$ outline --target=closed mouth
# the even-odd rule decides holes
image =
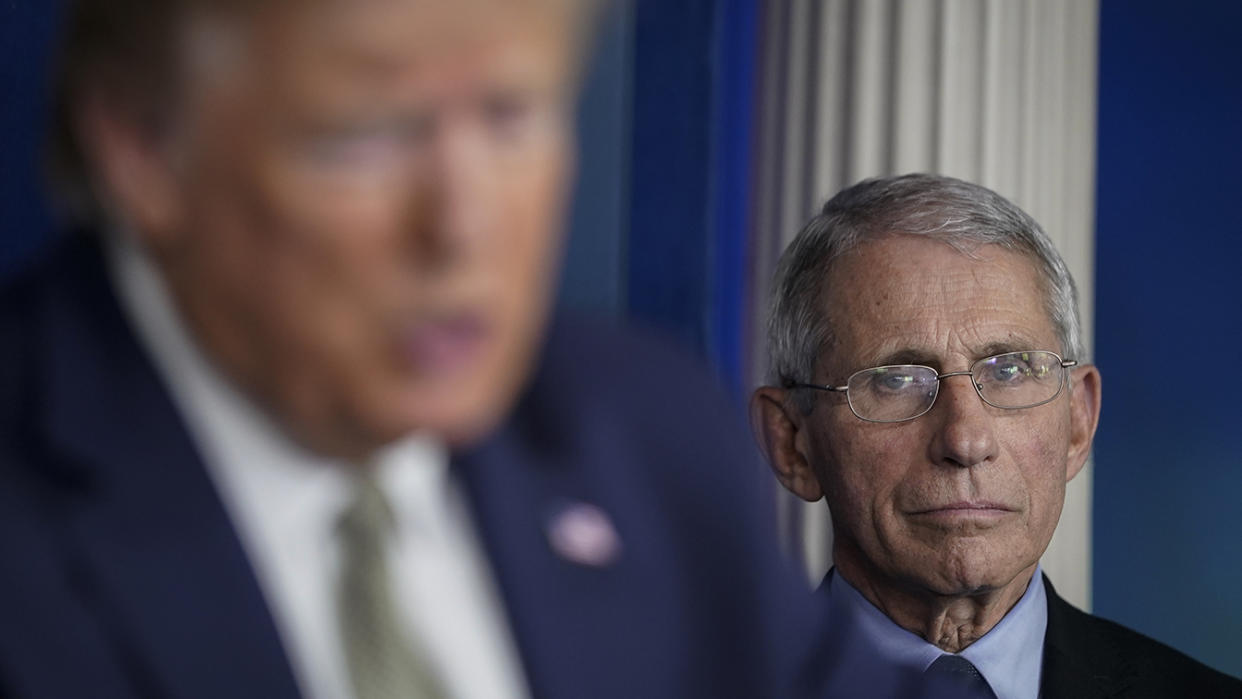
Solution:
[[[914,511],[912,514],[918,515],[943,513],[947,514],[960,513],[965,514],[976,513],[980,514],[1013,512],[1012,508],[998,503],[983,501],[972,502],[968,501],[962,501]]]

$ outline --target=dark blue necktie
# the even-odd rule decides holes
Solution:
[[[926,683],[924,696],[928,699],[996,699],[996,696],[985,679],[970,661],[958,655],[944,654],[934,661],[925,672]]]

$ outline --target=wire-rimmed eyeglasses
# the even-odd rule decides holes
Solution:
[[[842,386],[795,383],[789,388],[806,388],[846,394],[851,411],[860,419],[871,422],[890,423],[911,420],[930,411],[936,399],[941,381],[947,377],[970,376],[977,394],[986,404],[1003,409],[1020,409],[1034,407],[1050,402],[1059,396],[1067,382],[1068,369],[1077,366],[1077,360],[1064,360],[1056,353],[1044,350],[1010,352],[983,358],[973,363],[969,371],[939,373],[933,368],[920,365],[888,365],[864,369],[852,374]]]

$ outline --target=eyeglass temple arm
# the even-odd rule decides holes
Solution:
[[[830,392],[847,392],[848,386],[841,386],[821,385],[806,383],[793,383],[786,386],[789,388],[806,388]]]

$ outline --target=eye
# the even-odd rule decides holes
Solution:
[[[396,128],[376,128],[341,132],[319,135],[313,138],[308,145],[306,152],[315,165],[334,168],[364,168],[384,165],[394,162],[402,156],[403,134]]]
[[[500,140],[517,140],[526,135],[535,127],[542,112],[542,103],[533,95],[519,91],[500,91],[487,96],[482,105],[482,116],[488,132]]]
[[[1016,355],[998,359],[990,365],[984,377],[985,380],[998,383],[1017,383],[1031,376],[1031,365],[1020,356]]]
[[[901,370],[878,370],[872,375],[870,383],[872,390],[878,393],[893,394],[909,392],[919,387],[921,383],[912,372]]]

